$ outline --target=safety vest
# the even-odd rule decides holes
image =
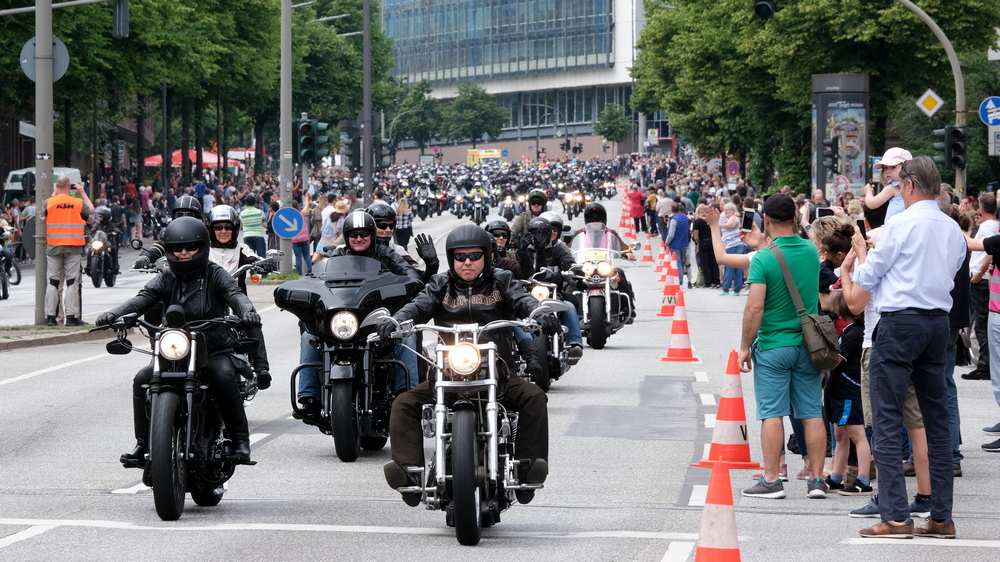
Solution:
[[[69,195],[56,195],[49,198],[47,206],[46,223],[47,244],[57,246],[82,246],[86,243],[84,235],[85,220],[80,216],[83,208],[83,200]]]

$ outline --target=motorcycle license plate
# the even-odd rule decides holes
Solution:
[[[592,261],[597,262],[604,261],[607,255],[606,251],[602,249],[590,249],[586,251],[585,256],[586,261]]]

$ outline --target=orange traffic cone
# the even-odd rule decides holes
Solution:
[[[669,263],[668,262],[667,268],[664,272],[664,287],[661,299],[661,311],[656,315],[659,317],[670,317],[674,316],[675,308],[677,301],[677,296],[680,288],[675,275]]]
[[[747,436],[747,426],[740,372],[738,366],[738,354],[734,349],[730,355],[719,402],[710,450],[707,458],[697,463],[691,463],[692,466],[710,467],[722,462],[734,469],[761,469],[759,463],[751,461],[750,448]]]
[[[658,265],[654,268],[654,272],[663,272],[666,265],[666,252],[664,246],[661,244],[659,244],[659,254],[657,258]]]
[[[700,362],[699,358],[693,356],[690,342],[690,338],[687,324],[683,293],[679,288],[678,290],[677,301],[674,310],[669,347],[666,355],[660,359],[661,361],[680,362]]]
[[[645,246],[642,258],[639,260],[642,262],[647,262],[652,263],[653,259],[651,254],[652,250],[651,239],[651,235],[647,233]]]
[[[663,267],[664,267],[663,272],[659,281],[665,283],[670,275],[673,275],[675,279],[675,284],[677,281],[677,274],[678,272],[674,269],[673,252],[668,252],[665,257]]]
[[[700,529],[695,558],[695,562],[741,562],[729,469],[726,463],[717,463],[712,469]]]

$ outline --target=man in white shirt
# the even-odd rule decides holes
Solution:
[[[853,249],[860,264],[852,275],[853,281],[863,289],[872,292],[876,310],[881,316],[875,332],[870,364],[870,392],[874,441],[873,449],[879,477],[879,512],[882,522],[859,533],[863,537],[909,538],[915,535],[939,538],[955,538],[955,526],[951,519],[954,477],[945,374],[945,362],[950,326],[948,315],[953,303],[951,296],[955,275],[964,261],[966,250],[963,234],[955,221],[940,211],[936,199],[940,192],[940,176],[932,159],[922,156],[903,163],[899,173],[900,189],[906,209],[886,224],[876,247],[869,253],[859,233],[854,236]],[[932,491],[930,517],[925,525],[915,529],[910,514],[901,458],[901,434],[905,398],[911,381],[916,392],[926,431]]]
[[[969,262],[970,290],[970,306],[973,318],[973,325],[979,348],[979,356],[974,370],[960,376],[967,380],[990,380],[990,360],[988,334],[988,313],[990,273],[992,259],[983,251],[973,251]],[[1000,222],[997,218],[997,202],[995,194],[988,192],[979,196],[980,208],[975,217],[976,222],[979,226],[975,239],[985,239],[1000,233]]]

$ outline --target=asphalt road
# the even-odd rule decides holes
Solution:
[[[704,456],[730,350],[738,346],[744,297],[722,297],[704,288],[685,293],[692,342],[700,363],[664,363],[672,321],[658,317],[662,287],[651,263],[636,263],[628,269],[640,302],[637,322],[611,337],[605,350],[587,350],[581,363],[553,385],[549,398],[551,455],[549,479],[531,504],[513,506],[475,548],[459,546],[442,513],[407,507],[383,481],[381,467],[389,458],[389,450],[366,452],[354,463],[341,463],[334,454],[332,439],[292,419],[286,375],[298,364],[296,318],[273,307],[271,286],[251,286],[251,296],[264,318],[264,330],[276,383],[248,408],[256,467],[239,467],[220,506],[202,509],[189,500],[179,522],[162,522],[155,515],[151,491],[141,485],[139,471],[123,469],[116,459],[133,444],[130,402],[131,377],[145,362],[145,355],[109,356],[100,341],[0,352],[0,560],[394,560],[692,560],[700,527],[709,469],[688,466]],[[847,512],[866,503],[867,498],[806,499],[804,481],[787,483],[788,500],[741,498],[738,491],[752,483],[749,470],[733,471],[731,477],[742,560],[806,559],[1000,560],[999,518],[993,505],[998,458],[978,449],[987,439],[979,429],[997,422],[998,410],[986,382],[959,380],[966,476],[956,480],[955,516],[959,540],[874,541],[858,539],[857,531],[875,520],[848,518]],[[113,289],[84,286],[84,318],[92,322],[98,313],[134,294],[149,277],[125,273]],[[31,323],[31,271],[26,271],[25,282],[0,308],[0,322]],[[458,222],[448,215],[415,226],[441,240]],[[747,415],[754,418],[752,377],[743,376]],[[754,459],[760,461],[758,423],[747,425]],[[617,225],[619,202],[608,205],[613,227]],[[789,454],[789,472],[796,473],[802,462]]]

